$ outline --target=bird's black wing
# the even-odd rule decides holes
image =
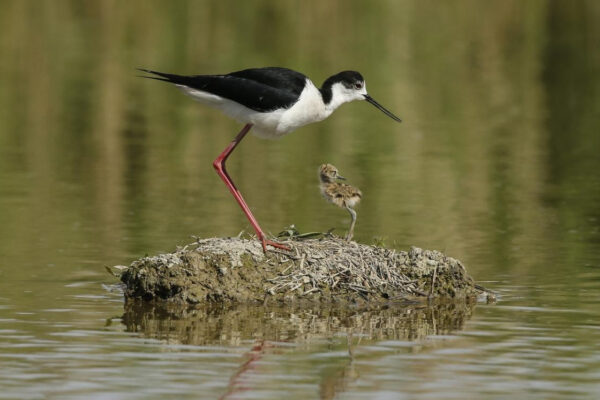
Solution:
[[[266,67],[264,68],[257,68],[247,69],[231,73],[225,76],[229,76],[254,81],[281,90],[286,91],[297,97],[299,96],[304,88],[306,81],[306,76],[301,73],[290,69],[278,67]]]
[[[185,76],[170,74],[147,70],[141,70],[159,76],[150,78],[164,81],[217,95],[239,103],[253,110],[262,112],[291,107],[297,100],[304,87],[306,78],[303,74],[284,68],[269,67],[243,70],[224,75],[207,75]]]

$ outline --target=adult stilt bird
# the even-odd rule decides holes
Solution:
[[[200,102],[218,109],[227,115],[245,124],[243,128],[229,145],[213,162],[214,167],[239,204],[255,230],[265,252],[268,245],[287,250],[287,246],[268,239],[225,169],[225,162],[231,153],[252,127],[259,137],[270,138],[280,137],[304,125],[323,120],[344,103],[356,100],[365,100],[396,121],[401,122],[399,118],[383,107],[368,95],[364,79],[360,73],[355,71],[344,71],[327,78],[319,90],[311,80],[301,73],[289,69],[277,67],[247,69],[223,75],[199,75],[187,76],[165,73],[144,69],[139,70],[152,75],[144,77],[172,83]]]

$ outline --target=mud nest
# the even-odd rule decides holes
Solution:
[[[284,242],[292,248],[292,252],[272,251],[265,255],[258,241],[236,238],[214,238],[198,240],[171,253],[139,259],[120,271],[120,279],[125,285],[125,299],[164,300],[169,302],[194,304],[203,303],[292,302],[342,302],[378,304],[395,301],[420,301],[430,299],[466,299],[475,297],[481,290],[467,273],[461,262],[440,252],[412,247],[408,252],[361,244],[331,237],[322,239],[290,240]]]

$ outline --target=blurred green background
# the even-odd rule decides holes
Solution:
[[[520,252],[534,252],[541,257],[556,258],[544,245],[569,246],[559,254],[590,251],[588,246],[597,246],[600,191],[599,73],[600,5],[593,1],[507,1],[485,2],[464,0],[460,4],[429,1],[381,1],[368,6],[358,1],[304,2],[236,1],[3,1],[0,16],[0,253],[19,264],[59,258],[58,248],[101,263],[170,249],[194,236],[229,236],[251,228],[210,164],[239,130],[239,124],[195,102],[168,85],[136,78],[135,66],[186,74],[228,72],[249,67],[279,65],[303,71],[319,85],[327,76],[344,69],[360,70],[366,78],[370,94],[405,120],[397,125],[364,102],[345,105],[325,122],[305,127],[277,142],[247,138],[230,159],[229,169],[264,228],[274,233],[293,222],[301,231],[326,230],[335,226],[341,235],[349,222],[346,213],[323,202],[317,190],[316,169],[321,162],[333,162],[365,195],[358,212],[357,240],[368,242],[379,236],[400,249],[412,245],[440,249],[459,258],[480,262],[476,253],[493,258],[494,267],[510,273]],[[590,240],[571,247],[572,237],[591,233]]]
[[[252,229],[210,164],[242,127],[214,110],[200,105],[169,85],[137,77],[136,66],[181,74],[225,73],[250,67],[283,66],[304,72],[319,86],[330,75],[349,68],[362,72],[371,95],[404,120],[399,125],[362,101],[344,105],[327,120],[300,129],[276,142],[248,136],[228,160],[228,169],[264,229],[275,234],[292,223],[302,231],[325,231],[334,226],[341,236],[350,222],[346,212],[326,203],[318,192],[317,169],[322,162],[331,162],[363,192],[354,239],[368,243],[382,239],[386,245],[406,250],[410,245],[439,250],[462,260],[476,280],[513,285],[549,285],[557,289],[554,299],[563,306],[597,311],[600,247],[600,2],[591,0],[403,1],[158,1],[0,0],[0,317],[49,321],[23,330],[35,337],[57,328],[50,323],[95,326],[91,311],[104,315],[122,312],[121,297],[107,299],[101,284],[113,281],[103,271],[103,265],[126,264],[142,255],[168,251],[191,241],[190,236],[233,236]],[[547,292],[528,291],[528,301],[542,302]],[[36,315],[44,307],[69,313]],[[577,323],[563,313],[558,319],[568,327]]]

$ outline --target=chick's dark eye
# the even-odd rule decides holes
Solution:
[[[354,85],[355,89],[361,89],[363,85],[361,82],[356,82]]]

